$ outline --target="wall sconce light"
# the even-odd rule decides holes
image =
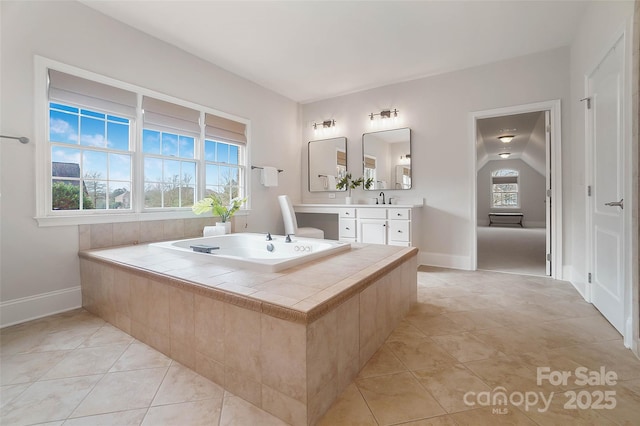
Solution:
[[[498,137],[499,140],[504,143],[508,143],[512,141],[513,140],[515,136],[513,135],[506,135]]]
[[[505,152],[498,154],[501,158],[505,159],[510,157],[511,153],[507,152]]]
[[[380,119],[384,120],[386,119],[393,118],[391,117],[396,118],[398,117],[398,112],[400,112],[396,109],[392,109],[394,110],[384,110],[379,113],[371,113],[369,116],[371,121],[373,121],[375,116],[380,116]]]
[[[334,120],[324,120],[323,122],[317,123],[314,122],[312,125],[315,134],[322,133],[320,134],[329,133],[336,125],[336,121]]]
[[[379,113],[370,113],[369,115],[371,127],[375,127],[379,125],[382,127],[387,125],[387,123],[392,124],[398,124],[398,115],[399,111],[394,108],[393,110],[387,109],[388,110],[383,110]],[[379,116],[379,120],[375,120],[375,116]]]

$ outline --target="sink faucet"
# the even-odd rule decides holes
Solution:
[[[271,232],[267,232],[266,239],[268,241],[272,241],[273,238],[272,237],[270,233]]]
[[[291,235],[293,234],[287,234],[285,240],[286,243],[290,243],[292,242]]]
[[[384,192],[381,191],[379,194],[380,197],[381,195],[382,199],[382,203],[384,206],[385,202],[385,196]]]

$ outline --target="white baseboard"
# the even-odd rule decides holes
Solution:
[[[81,286],[70,288],[12,300],[0,303],[0,328],[2,328],[16,324],[62,312],[78,308],[82,306]]]
[[[424,265],[441,267],[466,270],[471,270],[471,261],[469,256],[461,256],[437,253],[424,252],[420,251],[418,258],[419,264]]]

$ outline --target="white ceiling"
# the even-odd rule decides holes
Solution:
[[[122,1],[80,0],[86,5],[114,18],[298,102],[305,103],[366,89],[470,67],[560,47],[571,43],[588,1],[472,1],[206,1]]]

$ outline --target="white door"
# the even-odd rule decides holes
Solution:
[[[381,220],[371,219],[372,220],[362,219],[364,220],[359,220],[360,224],[360,238],[359,242],[363,243],[380,244],[387,244],[387,223],[385,220]]]
[[[608,53],[594,72],[589,76],[588,83],[589,93],[588,108],[590,145],[592,162],[591,193],[589,207],[591,218],[591,301],[616,329],[622,333],[624,324],[624,238],[623,203],[624,179],[623,144],[624,137],[623,90],[623,53],[624,45],[622,37]]]

